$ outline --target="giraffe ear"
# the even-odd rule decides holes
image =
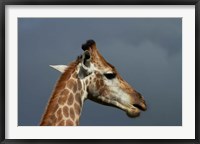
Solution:
[[[69,66],[63,65],[48,65],[51,67],[57,70],[62,73],[64,73],[64,72],[67,68]]]
[[[82,57],[81,65],[80,70],[78,74],[80,76],[78,77],[82,79],[90,74],[91,74],[90,64],[91,58],[90,54],[88,50],[84,51],[84,52],[82,56]]]

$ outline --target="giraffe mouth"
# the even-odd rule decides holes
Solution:
[[[111,102],[108,98],[99,96],[98,99],[94,99],[93,97],[90,97],[90,100],[100,103],[104,105],[111,106],[118,108],[125,111],[128,116],[132,118],[137,117],[140,115],[141,110],[144,111],[146,110],[146,105],[144,104],[145,105],[133,104],[127,104],[123,103],[120,101],[119,101],[112,99],[112,100]]]
[[[146,111],[147,107],[146,109],[146,105],[133,104],[133,106],[139,109],[139,110]]]
[[[132,118],[137,117],[139,116],[141,111],[145,111],[147,108],[145,102],[141,104],[134,104],[130,107],[132,108],[127,109],[126,113],[127,113],[128,116]]]

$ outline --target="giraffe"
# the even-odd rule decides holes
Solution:
[[[126,112],[129,117],[135,117],[139,116],[141,110],[145,111],[147,108],[145,101],[142,95],[139,93],[124,80],[122,78],[113,65],[107,62],[99,52],[97,48],[94,40],[89,40],[84,44],[82,45],[83,53],[82,55],[77,57],[77,59],[68,65],[59,65],[55,66],[49,65],[62,73],[56,85],[52,94],[40,123],[40,126],[75,126],[79,125],[79,122],[84,101],[87,99],[89,99],[98,103],[105,105],[116,107]]]

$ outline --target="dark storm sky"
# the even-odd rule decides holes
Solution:
[[[76,57],[82,53],[81,45],[88,39],[94,39],[100,52],[109,63],[113,64],[124,79],[143,95],[148,106],[148,110],[141,113],[140,117],[136,118],[129,118],[124,111],[111,107],[106,106],[87,100],[84,104],[80,122],[80,125],[90,126],[91,125],[98,126],[102,125],[109,126],[120,126],[124,125],[143,126],[169,126],[182,125],[182,20],[179,18],[92,18],[53,18],[47,19],[41,18],[18,18],[18,66],[19,76],[18,81],[19,85],[18,102],[18,124],[21,126],[29,126],[38,125],[47,103],[56,82],[61,74],[48,66],[51,64],[67,64],[76,59]]]

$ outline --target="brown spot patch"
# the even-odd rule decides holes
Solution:
[[[98,79],[96,82],[96,88],[99,89],[100,87],[100,81]]]
[[[100,80],[100,85],[103,86],[104,84],[103,80]]]
[[[68,105],[72,105],[74,101],[74,97],[73,97],[72,93],[70,93],[67,103]]]
[[[102,87],[99,89],[99,92],[101,95],[107,90],[103,87]]]
[[[82,106],[81,96],[80,93],[77,93],[75,97],[76,102],[81,105],[79,106]]]
[[[75,124],[69,119],[67,120],[66,121],[66,125],[69,126],[73,126]]]
[[[53,123],[57,123],[56,122],[57,119],[55,115],[51,115],[50,117],[50,121]]]
[[[101,75],[100,74],[96,74],[97,79],[100,79],[101,77]]]
[[[50,114],[55,113],[58,108],[59,107],[57,103],[53,102],[54,103],[50,102],[50,106],[49,104],[47,111],[47,114]]]
[[[75,114],[73,108],[70,108],[70,116],[74,121],[75,117]]]
[[[82,85],[80,81],[80,80],[77,81],[78,85],[77,83],[78,87],[78,90],[81,90],[82,89]]]
[[[69,110],[67,106],[64,106],[63,109],[63,113],[66,118],[69,117]]]
[[[64,89],[61,93],[61,95],[68,95],[69,91],[70,90]]]
[[[62,118],[62,112],[60,108],[57,112],[57,121],[60,121]]]
[[[76,86],[76,84],[75,80],[71,79],[69,81],[68,79],[67,86],[68,88],[72,90],[74,86],[75,84]]]
[[[76,92],[77,90],[77,85],[76,83],[73,87],[73,92]]]
[[[69,91],[65,89],[65,91],[64,89],[61,93],[61,96],[59,98],[58,103],[62,105],[67,101]]]
[[[62,121],[58,123],[58,126],[64,126],[65,124],[63,119]]]
[[[75,113],[78,115],[80,115],[80,104],[79,106],[76,102],[74,106],[75,110]]]

